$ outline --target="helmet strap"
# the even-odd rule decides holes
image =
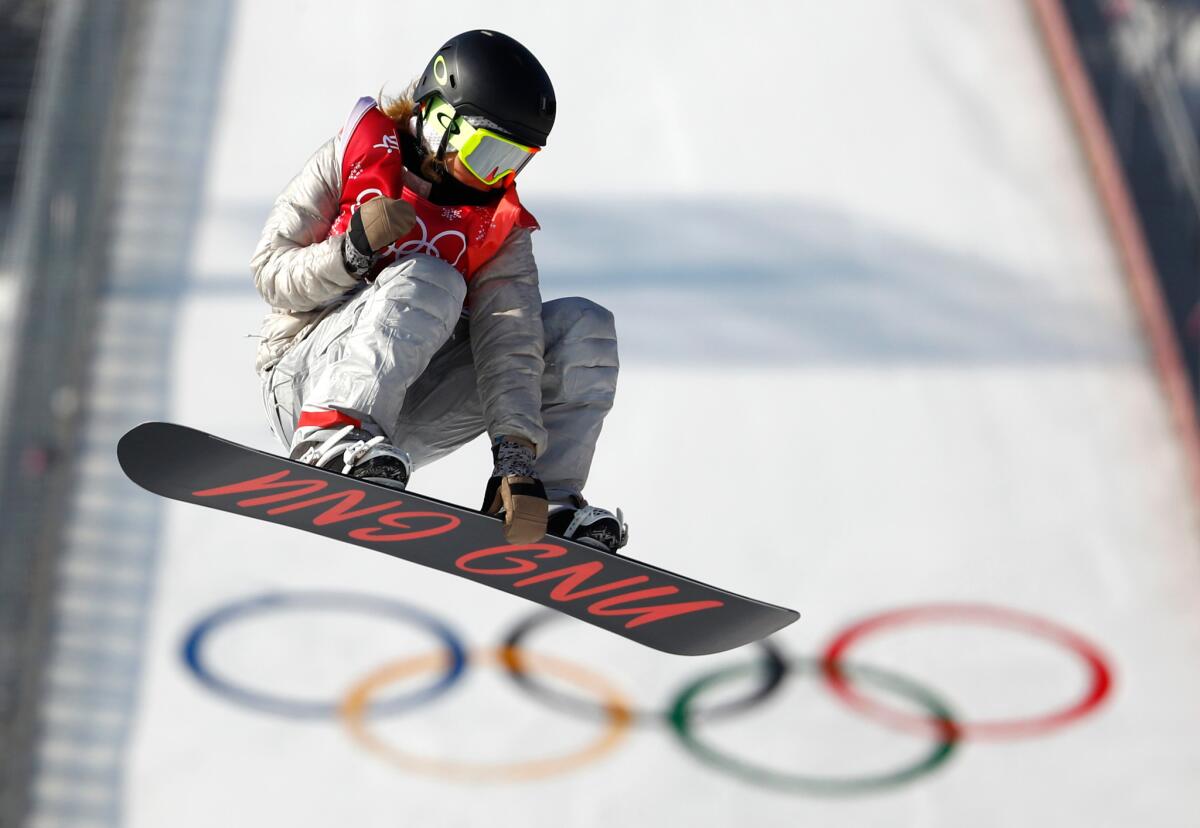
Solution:
[[[443,132],[436,154],[435,159],[437,163],[444,166],[445,164],[445,155],[450,137],[451,133],[451,129],[447,128]]]
[[[440,140],[435,148],[430,142],[431,132],[428,121],[430,115],[428,99],[421,102],[421,109],[417,123],[417,146],[422,158],[426,160],[431,168],[430,172],[437,174],[439,178],[446,173],[445,157],[451,130],[443,130]]]

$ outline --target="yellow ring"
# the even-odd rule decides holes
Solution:
[[[438,83],[444,85],[448,82],[448,69],[444,57],[440,54],[435,57],[433,68],[433,74]]]
[[[340,717],[354,740],[393,763],[407,770],[473,782],[522,781],[541,778],[569,771],[599,758],[617,746],[627,733],[633,718],[630,705],[620,692],[586,669],[554,657],[522,652],[522,662],[597,694],[604,700],[607,723],[599,738],[577,751],[561,756],[515,762],[465,762],[417,756],[385,743],[369,730],[365,721],[372,697],[387,685],[427,670],[436,670],[444,666],[445,655],[438,653],[401,660],[382,667],[351,688],[339,709]],[[502,666],[514,660],[512,649],[502,647],[470,654],[471,660]]]

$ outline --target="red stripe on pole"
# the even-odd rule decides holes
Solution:
[[[1159,285],[1159,279],[1127,187],[1115,147],[1079,54],[1077,43],[1066,17],[1060,0],[1029,0],[1075,125],[1111,233],[1120,255],[1127,281],[1139,313],[1190,473],[1194,497],[1200,502],[1200,426],[1187,374]]]

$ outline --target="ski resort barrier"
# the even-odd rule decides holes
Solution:
[[[111,450],[118,436],[136,422],[163,417],[171,393],[173,349],[200,209],[232,10],[227,0],[200,4],[174,0],[62,0],[53,4],[39,59],[12,233],[12,267],[21,284],[14,378],[0,412],[0,504],[0,745],[0,825],[125,825],[127,750],[140,700],[143,649],[161,545],[161,503],[119,490],[122,475]]]
[[[1028,0],[1062,90],[1065,104],[1075,124],[1084,155],[1126,277],[1133,302],[1138,309],[1148,345],[1172,417],[1192,483],[1193,503],[1200,503],[1200,418],[1196,405],[1197,388],[1192,385],[1162,289],[1161,280],[1115,146],[1085,67],[1062,0]]]
[[[43,711],[42,684],[55,607],[63,523],[59,516],[74,484],[72,459],[77,451],[81,396],[95,321],[95,298],[105,278],[109,209],[115,179],[117,134],[127,88],[129,62],[145,0],[64,0],[48,5],[27,114],[4,266],[14,283],[4,297],[12,306],[11,360],[0,390],[0,498],[4,508],[0,529],[0,755],[0,825],[19,825],[30,809],[36,762],[33,754]],[[110,785],[113,765],[106,761],[84,780],[76,770],[68,775],[77,791]],[[70,793],[64,819],[92,809]]]

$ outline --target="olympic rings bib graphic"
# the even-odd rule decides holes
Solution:
[[[914,781],[944,766],[965,740],[1027,739],[1075,724],[1096,712],[1112,692],[1112,670],[1102,652],[1082,636],[1054,622],[1023,612],[982,604],[935,604],[889,610],[859,620],[833,635],[819,657],[790,656],[777,641],[766,640],[745,648],[754,658],[708,670],[688,681],[665,703],[636,702],[602,672],[580,661],[578,652],[568,659],[536,650],[530,643],[543,627],[565,617],[542,609],[518,622],[493,648],[468,648],[450,626],[425,611],[393,599],[367,594],[317,591],[267,594],[236,600],[195,620],[182,641],[182,664],[202,686],[226,702],[269,715],[300,720],[337,720],[353,742],[378,759],[410,773],[469,783],[530,782],[575,770],[610,756],[633,733],[655,728],[672,735],[684,752],[706,768],[746,784],[785,793],[826,796],[847,796],[874,793]],[[1049,642],[1081,662],[1088,673],[1084,693],[1062,709],[1015,721],[963,721],[942,694],[912,677],[846,657],[861,640],[904,626],[964,624],[997,627]],[[255,690],[213,665],[205,644],[215,633],[232,636],[239,622],[269,613],[296,610],[315,613],[342,612],[368,616],[422,630],[436,646],[425,652],[399,653],[364,676],[349,676],[340,699],[309,700]],[[845,777],[801,774],[774,767],[769,757],[741,754],[712,740],[705,731],[714,722],[735,723],[739,717],[773,699],[762,715],[782,708],[777,696],[786,685],[801,679],[818,682],[849,710],[905,739],[923,740],[924,750],[892,770]],[[467,761],[405,745],[405,727],[416,710],[439,700],[470,671],[487,666],[510,678],[512,687],[551,711],[588,721],[592,736],[550,755],[513,756],[498,762]],[[385,733],[377,724],[383,719],[396,720]]]
[[[440,259],[457,268],[468,247],[467,237],[462,231],[451,229],[443,230],[430,238],[427,226],[420,215],[415,215],[414,232],[420,234],[418,238],[394,241],[381,252],[381,260],[388,261],[410,253],[420,253]],[[351,209],[351,214],[356,213],[366,201],[385,195],[379,188],[364,188],[356,197]]]
[[[381,255],[384,260],[412,253],[426,254],[440,259],[457,268],[468,247],[467,237],[462,231],[452,229],[444,230],[430,238],[426,224],[418,214],[415,218],[415,227],[420,237],[390,244]],[[447,247],[447,240],[451,241]],[[453,259],[449,256],[453,253]]]

